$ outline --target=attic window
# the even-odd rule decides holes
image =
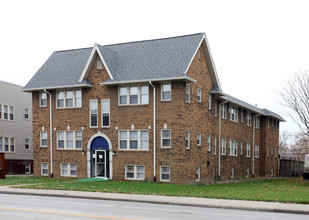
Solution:
[[[102,69],[102,61],[101,60],[97,60],[97,67],[98,71],[100,69]]]
[[[199,49],[198,52],[198,59],[201,60],[201,49]]]

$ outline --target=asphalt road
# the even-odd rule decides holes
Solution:
[[[68,198],[40,196],[18,195],[8,194],[0,194],[0,220],[19,220],[38,219],[43,220],[56,219],[65,220],[72,219],[76,220],[81,219],[109,219],[113,220],[162,219],[174,219],[181,220],[188,219],[192,220],[199,219],[226,219],[230,220],[237,219],[254,219],[289,220],[291,219],[296,220],[301,219],[308,220],[309,216],[307,215],[254,211],[250,211],[230,209],[204,208],[200,207],[180,206],[156,204],[132,202],[127,202],[103,200]]]

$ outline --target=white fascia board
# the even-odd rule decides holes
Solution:
[[[211,52],[208,40],[206,36],[206,35],[205,33],[204,39],[206,44],[207,50],[208,51],[211,62],[211,63],[213,70],[217,83],[219,90],[222,90],[221,86],[217,72],[213,58]]]
[[[82,82],[87,76],[89,71],[90,65],[92,62],[96,51],[99,55],[99,56],[103,63],[104,67],[105,67],[110,78],[113,79],[113,77],[110,72],[109,68],[108,68],[104,59],[99,49],[97,44],[94,44],[93,48],[88,59],[86,64],[83,70],[78,82]]]
[[[66,89],[71,88],[86,87],[92,87],[91,85],[85,84],[80,84],[76,85],[72,85],[60,86],[42,87],[34,88],[25,89],[21,89],[21,91],[25,92],[29,92],[42,90],[47,89]]]
[[[189,63],[184,73],[185,74],[187,74],[187,72],[193,61],[194,57],[195,57],[198,50],[202,43],[205,38],[206,34],[205,36],[205,33],[204,33],[202,38],[197,47]]]
[[[151,81],[152,82],[169,81],[171,81],[184,80],[184,81],[196,83],[197,81],[195,79],[185,76],[183,77],[178,77],[160,78],[152,79],[134,80],[121,81],[109,82],[104,82],[99,84],[104,85],[116,85],[123,84],[138,83],[142,83]]]

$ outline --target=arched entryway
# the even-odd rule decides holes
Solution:
[[[109,138],[107,136],[100,132],[98,132],[98,133],[94,135],[89,139],[87,148],[87,157],[88,177],[93,178],[105,178],[112,179],[112,156],[113,156],[111,143]]]

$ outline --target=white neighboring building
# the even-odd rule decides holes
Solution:
[[[0,82],[0,152],[5,152],[5,158],[6,174],[27,174],[32,173],[33,166],[32,127],[32,95],[21,91],[22,87],[17,85],[1,81]]]

